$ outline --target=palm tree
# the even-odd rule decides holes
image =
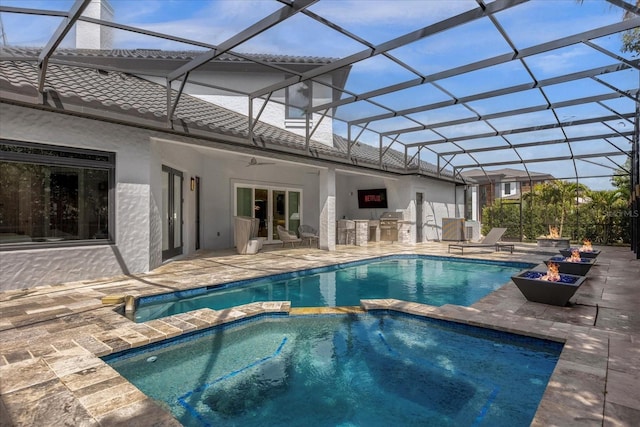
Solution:
[[[621,52],[628,52],[638,54],[640,54],[640,28],[635,28],[624,32],[622,36],[622,45]],[[635,17],[636,15],[629,10],[625,10],[622,19],[627,20]],[[636,0],[636,8],[640,8],[640,0]],[[576,0],[578,3],[583,4],[585,0]]]
[[[622,37],[623,43],[622,52],[629,52],[633,53],[640,54],[640,28],[636,27],[635,29],[629,30],[624,33]],[[623,20],[631,19],[636,16],[630,11],[625,11],[623,18]],[[636,0],[636,8],[640,8],[640,0]]]
[[[609,244],[611,239],[614,226],[614,221],[616,220],[615,209],[620,207],[620,205],[625,203],[623,196],[619,191],[613,190],[604,190],[600,191],[588,191],[588,196],[590,201],[586,207],[589,216],[594,223],[596,233],[602,231],[602,236],[589,236],[593,239],[598,240],[605,244]],[[598,225],[604,226],[601,231]]]
[[[534,194],[533,196],[542,212],[545,212],[543,219],[549,226],[553,224],[557,226],[559,235],[562,236],[565,222],[569,215],[574,209],[578,202],[578,198],[586,192],[587,188],[582,184],[560,180],[550,182],[537,185],[533,189]]]

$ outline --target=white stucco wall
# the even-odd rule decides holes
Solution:
[[[283,80],[287,77],[282,73],[228,72],[218,72],[194,71],[190,75],[194,81],[240,90],[244,93],[254,91]],[[213,88],[187,83],[184,88],[184,92],[198,98],[241,114],[248,117],[249,105],[248,97],[236,93],[226,92]],[[285,90],[280,90],[275,93],[259,117],[260,121],[286,130],[301,136],[306,136],[306,124],[303,120],[291,121],[285,119]],[[312,136],[312,140],[333,146],[333,123],[330,114],[322,118],[321,114],[314,114],[311,125],[311,130],[316,129]],[[313,101],[314,105],[329,103],[332,95],[330,87],[313,84]],[[253,113],[256,118],[262,107],[263,103],[262,99],[255,99],[253,106]],[[167,82],[161,78],[153,76],[145,76],[145,78],[164,86]],[[173,86],[176,90],[180,87],[177,81]]]
[[[424,241],[437,241],[441,240],[442,234],[442,218],[457,218],[464,217],[464,192],[461,186],[456,189],[455,184],[427,178],[418,178],[414,177],[412,180],[412,193],[415,201],[415,192],[423,192],[423,206],[422,210],[423,238]],[[414,200],[413,213],[415,222],[415,202]],[[415,242],[415,234],[411,237]],[[415,233],[414,229],[411,233]]]
[[[338,219],[344,216],[348,219],[378,219],[384,211],[403,211],[405,220],[411,222],[409,241],[416,242],[416,214],[415,197],[417,192],[423,193],[422,221],[423,229],[423,241],[433,241],[441,239],[442,218],[462,217],[464,212],[464,193],[461,188],[456,191],[454,184],[433,179],[410,177],[387,178],[379,177],[351,175],[342,174],[337,177],[337,198],[336,215]],[[373,189],[375,188],[387,188],[388,209],[358,209],[357,189]]]
[[[201,249],[223,249],[233,247],[233,203],[232,182],[249,183],[298,189],[303,193],[303,222],[318,228],[319,208],[317,171],[285,164],[246,167],[250,156],[226,153],[202,147],[196,148],[183,142],[186,138],[169,139],[160,133],[87,119],[2,104],[2,123],[0,137],[23,141],[116,152],[115,187],[115,244],[111,245],[13,250],[0,252],[0,289],[14,289],[125,274],[146,272],[162,264],[162,164],[183,172],[183,255],[195,252],[196,231],[195,193],[190,190],[190,177],[201,177]]]
[[[423,222],[426,226],[423,234],[428,241],[440,239],[441,218],[462,215],[463,190],[455,196],[453,184],[425,178],[365,175],[335,171],[335,189],[323,190],[320,186],[323,168],[278,161],[274,164],[247,167],[250,155],[204,146],[193,146],[194,139],[67,115],[1,104],[0,138],[114,152],[116,156],[115,182],[115,241],[113,245],[49,248],[33,248],[0,252],[0,290],[23,288],[126,274],[146,272],[162,264],[162,164],[183,172],[183,231],[184,255],[195,251],[196,232],[195,193],[190,190],[190,177],[199,177],[201,184],[201,250],[233,248],[234,183],[300,190],[303,196],[302,222],[318,229],[329,226],[322,223],[321,210],[326,213],[328,198],[322,199],[322,194],[330,196],[332,218],[377,219],[384,210],[404,210],[406,219],[414,223],[409,231],[410,241],[415,243],[415,192],[424,193]],[[358,208],[357,189],[388,188],[389,209],[362,210]],[[328,243],[326,249],[334,247]]]
[[[399,196],[393,192],[388,191],[387,194],[389,204],[388,209],[360,209],[358,206],[358,195],[357,190],[384,188],[389,188],[394,182],[392,178],[385,179],[382,177],[377,177],[365,175],[338,174],[337,179],[337,190],[336,215],[337,219],[345,218],[348,219],[378,219],[383,212],[388,211],[394,211],[401,206]]]
[[[234,213],[234,184],[240,184],[267,188],[274,187],[302,192],[301,224],[306,224],[318,229],[319,221],[318,176],[317,172],[302,170],[298,168],[280,164],[246,167],[246,157],[236,161],[226,162],[228,168],[226,172],[228,187],[228,224],[227,228],[230,234],[225,247],[233,247],[233,228],[232,221]]]
[[[113,34],[114,30],[112,28],[78,20],[75,24],[75,47],[86,49],[111,49],[113,45]],[[109,21],[113,21],[114,13],[113,8],[108,0],[92,0],[86,8],[82,15],[87,17]]]
[[[149,219],[150,193],[150,156],[148,138],[144,131],[92,120],[2,104],[0,111],[1,120],[0,137],[10,139],[71,147],[88,148],[116,153],[116,214],[116,245],[41,249],[29,249],[0,252],[0,289],[11,289],[29,287],[129,273],[148,271],[150,263],[150,228]]]

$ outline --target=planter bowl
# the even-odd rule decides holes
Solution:
[[[579,248],[568,248],[566,249],[561,249],[559,250],[561,254],[565,257],[570,257],[573,250],[578,250],[581,258],[595,258],[600,254],[600,250],[584,251],[579,250]]]
[[[565,306],[578,289],[586,279],[584,276],[580,276],[567,274],[560,274],[561,281],[553,282],[539,279],[547,273],[544,271],[524,270],[517,275],[512,277],[513,281],[527,300],[556,306]]]
[[[570,247],[570,240],[563,238],[537,238],[537,247],[549,247],[560,248],[564,249]]]
[[[595,258],[581,258],[581,262],[576,262],[566,261],[567,257],[561,256],[555,256],[543,262],[548,266],[550,262],[551,263],[557,264],[559,269],[559,273],[570,274],[568,275],[586,276],[586,275],[595,262]]]

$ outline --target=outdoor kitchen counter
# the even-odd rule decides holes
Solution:
[[[355,224],[355,246],[366,246],[368,242],[369,238],[369,220],[356,219],[354,220]]]

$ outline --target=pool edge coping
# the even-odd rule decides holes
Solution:
[[[553,422],[558,422],[558,414],[564,414],[567,418],[564,422],[572,421],[573,410],[557,409],[560,394],[566,394],[566,381],[561,380],[568,373],[590,373],[585,384],[584,378],[580,384],[581,390],[600,395],[603,406],[606,377],[607,345],[609,334],[598,331],[594,336],[594,331],[588,327],[519,316],[514,314],[507,314],[497,317],[473,308],[448,304],[440,307],[394,299],[361,300],[361,307],[343,311],[333,309],[315,313],[302,313],[309,316],[326,314],[347,315],[351,312],[364,312],[382,310],[404,313],[415,316],[435,319],[474,326],[534,338],[553,341],[565,344],[545,390],[531,425],[549,425],[549,413],[554,414]],[[258,321],[271,315],[298,315],[295,309],[293,314],[289,302],[270,302],[268,303],[254,303],[225,310],[231,315],[221,323],[207,327],[198,328],[196,325],[173,336],[177,336],[220,326],[229,326],[238,321]],[[212,309],[199,309],[194,311],[175,315],[170,317],[182,317],[184,322],[188,323],[187,315],[196,318],[211,315]],[[113,350],[103,355],[94,354],[100,364],[109,365],[100,357],[118,352]],[[165,340],[170,337],[161,340],[131,345],[131,349]],[[593,347],[599,347],[598,355],[594,358]],[[272,305],[282,303],[281,310],[274,309]],[[256,306],[269,304],[268,311]],[[126,411],[127,406],[113,410],[110,414],[119,410]],[[103,392],[112,394],[107,387]],[[588,347],[584,345],[585,338],[589,343]],[[574,409],[584,412],[585,408]],[[131,387],[135,387],[123,378]],[[172,416],[167,410],[163,408],[166,413]],[[149,322],[163,321],[158,319]]]
[[[397,253],[388,255],[377,256],[351,261],[295,270],[281,273],[262,275],[250,278],[235,280],[173,291],[134,296],[135,312],[141,303],[153,304],[160,302],[203,295],[215,290],[247,285],[264,280],[280,280],[284,278],[290,279],[312,275],[324,272],[344,269],[375,262],[398,259],[421,259],[444,260],[474,264],[486,264],[525,269],[539,267],[541,263],[523,261],[523,260],[511,261],[438,255]],[[115,310],[121,314],[124,313],[124,305],[120,303]],[[118,295],[124,299],[125,295]]]

